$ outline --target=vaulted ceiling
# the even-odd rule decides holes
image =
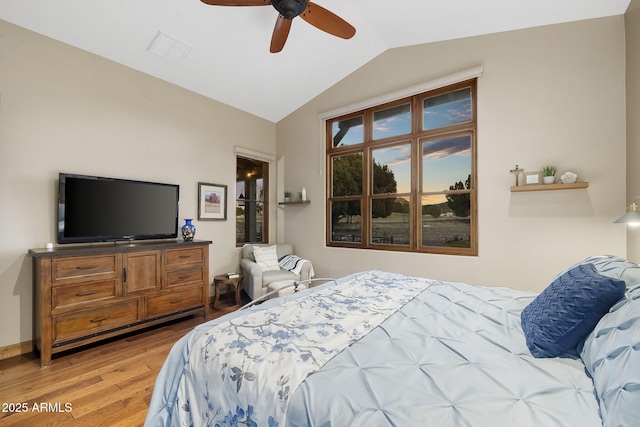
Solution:
[[[198,0],[1,0],[0,8],[1,19],[122,64],[276,123],[370,60],[391,48],[551,24],[624,14],[630,0],[325,0],[314,0],[318,5],[337,14],[356,28],[355,37],[345,40],[323,32],[298,17],[293,20],[287,42],[280,53],[273,54],[268,51],[278,12],[272,7],[233,7],[208,5]]]

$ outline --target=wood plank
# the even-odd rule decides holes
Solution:
[[[24,403],[28,409],[26,412],[0,413],[0,425],[5,426],[123,426],[143,426],[157,375],[174,343],[196,326],[205,321],[233,311],[233,306],[217,310],[212,310],[206,319],[201,315],[190,317],[136,333],[129,334],[100,344],[86,346],[57,356],[50,365],[41,368],[39,358],[32,353],[25,354],[0,361],[0,402]],[[53,411],[48,412],[36,410],[42,404]],[[63,406],[68,402],[71,406],[71,411],[66,413]],[[248,303],[248,297],[243,293],[244,301]]]
[[[575,182],[577,183],[565,184],[542,184],[514,186],[511,187],[511,192],[522,192],[539,191],[562,190],[581,189],[588,188],[589,184],[588,182]]]
[[[32,341],[27,341],[3,347],[0,348],[0,360],[9,358],[23,354],[29,353],[29,352],[33,351],[33,345]]]

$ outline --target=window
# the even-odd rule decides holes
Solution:
[[[463,255],[477,255],[476,118],[476,80],[474,79],[327,120],[327,245],[332,246]]]
[[[268,163],[243,157],[237,157],[236,180],[236,245],[240,246],[246,243],[265,243],[269,241],[267,233],[268,227]]]

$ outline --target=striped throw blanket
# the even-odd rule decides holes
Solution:
[[[302,268],[304,263],[310,263],[310,261],[299,257],[295,255],[289,255],[284,256],[278,260],[280,268],[290,271],[297,275],[300,275]],[[309,278],[313,278],[314,274],[313,266],[311,264],[310,274]]]

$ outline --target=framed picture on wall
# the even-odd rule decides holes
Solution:
[[[227,186],[223,185],[207,183],[198,183],[198,192],[199,196],[198,203],[198,220],[227,220]]]

